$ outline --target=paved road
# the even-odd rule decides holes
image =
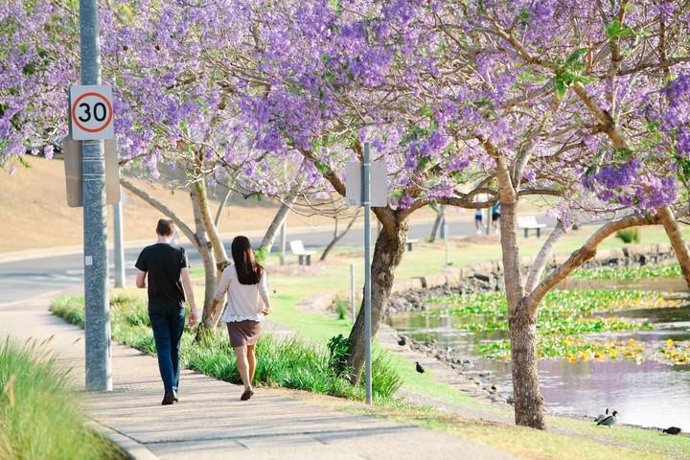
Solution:
[[[83,283],[82,248],[76,247],[71,250],[57,250],[58,255],[48,255],[51,251],[33,253],[29,252],[14,254],[0,254],[0,305],[18,302],[28,298],[60,291]],[[302,239],[308,249],[323,249],[332,240],[332,230],[319,228],[314,230],[298,229],[287,235],[287,240]],[[148,243],[126,245],[125,256],[126,275],[129,279],[135,275],[134,263],[143,245]],[[342,246],[363,246],[363,228],[352,228],[338,244]],[[409,237],[420,239],[428,237],[431,230],[432,222],[418,222],[411,225]],[[454,221],[449,224],[449,235],[466,235],[474,232],[473,223]],[[186,243],[190,258],[190,263],[194,266],[200,265],[200,257],[190,244]],[[254,245],[258,245],[263,235],[257,232],[248,234]],[[112,252],[109,256],[111,277],[114,271],[112,264]],[[376,226],[372,232],[372,245],[376,236]],[[230,239],[226,237],[226,246],[229,254]]]

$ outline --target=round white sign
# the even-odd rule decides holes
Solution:
[[[96,85],[78,86],[74,85],[70,89],[71,102],[70,115],[73,140],[86,140],[109,139],[114,137],[113,121],[112,92],[111,87],[107,85]]]

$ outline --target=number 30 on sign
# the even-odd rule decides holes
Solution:
[[[70,90],[70,121],[72,140],[91,140],[110,139],[114,138],[114,117],[112,105],[112,88],[108,85],[71,85]]]

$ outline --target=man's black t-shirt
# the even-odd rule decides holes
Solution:
[[[145,247],[140,254],[134,267],[148,273],[148,289],[149,307],[164,307],[172,304],[181,306],[185,299],[180,279],[181,269],[189,266],[186,253],[183,247],[165,243],[156,243],[156,244]]]

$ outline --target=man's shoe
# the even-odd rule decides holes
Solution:
[[[241,396],[240,400],[244,401],[248,400],[253,396],[254,392],[250,389],[246,389]]]
[[[178,396],[176,390],[173,390],[172,393],[174,402],[178,402],[179,401]]]
[[[173,391],[168,393],[166,393],[162,401],[162,405],[171,405],[176,401],[176,397]]]

